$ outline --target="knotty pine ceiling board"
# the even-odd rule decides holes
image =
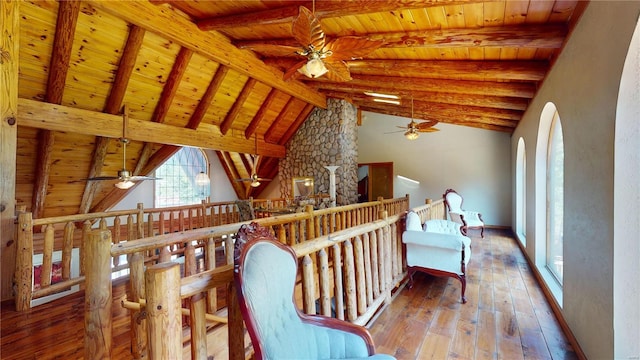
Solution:
[[[213,99],[210,105],[203,121],[209,124],[220,126],[226,115],[231,109],[242,89],[244,85],[248,80],[248,76],[241,74],[233,69],[229,69]]]

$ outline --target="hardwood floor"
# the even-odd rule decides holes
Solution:
[[[378,352],[394,355],[398,360],[421,359],[574,359],[578,358],[565,337],[551,309],[510,231],[488,230],[484,240],[474,231],[472,235],[472,254],[467,273],[466,305],[460,302],[460,281],[449,278],[439,278],[423,274],[415,274],[413,289],[404,288],[370,328]]]
[[[467,304],[460,304],[460,283],[456,280],[416,274],[414,288],[401,290],[391,305],[383,311],[371,328],[379,352],[393,354],[398,360],[417,359],[572,359],[578,358],[567,341],[517,245],[508,232],[489,230],[484,240],[472,233],[472,257],[468,269]],[[1,309],[0,359],[83,359],[83,291],[38,307],[27,313],[17,313],[12,304],[3,303]],[[115,284],[113,291],[113,359],[131,359],[129,351],[129,313],[119,305],[124,295],[124,284]],[[215,359],[227,359],[226,352],[216,354]]]

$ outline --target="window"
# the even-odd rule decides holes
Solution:
[[[203,182],[197,181],[198,174],[203,173],[207,175],[206,179],[208,179],[208,161],[203,151],[197,148],[183,147],[156,170],[155,176],[162,179],[155,182],[155,207],[163,207],[196,204],[207,198],[210,193],[210,185],[207,180]]]
[[[554,112],[549,135],[547,161],[547,210],[546,253],[546,266],[562,286],[563,279],[563,209],[564,191],[563,187],[564,183],[564,147],[561,123],[557,111]]]
[[[523,246],[526,246],[526,155],[524,139],[520,138],[517,146],[516,175],[516,233],[519,240]]]

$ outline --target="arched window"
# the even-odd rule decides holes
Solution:
[[[210,193],[208,162],[206,156],[202,150],[197,148],[183,147],[157,169],[155,173],[155,176],[162,179],[155,182],[155,207],[169,207],[174,206],[196,204],[207,198]],[[207,176],[200,175],[202,173]]]
[[[518,238],[524,247],[526,244],[526,155],[524,139],[520,138],[517,146],[516,169],[516,232]]]
[[[546,266],[561,285],[563,280],[563,222],[564,188],[564,146],[561,122],[557,110],[553,114],[549,136],[547,152],[547,220],[546,243]]]

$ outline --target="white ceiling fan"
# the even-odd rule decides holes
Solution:
[[[429,132],[435,132],[440,130],[434,127],[439,121],[427,121],[419,123],[414,120],[413,103],[413,96],[411,99],[411,121],[405,126],[396,126],[399,128],[404,129],[402,130],[393,132],[389,132],[386,134],[400,132],[404,132],[404,136],[409,140],[414,140],[419,137],[420,133]]]
[[[137,181],[148,180],[160,180],[160,178],[146,176],[132,175],[130,171],[126,167],[126,148],[129,140],[126,136],[126,131],[128,120],[128,115],[126,107],[123,116],[123,136],[118,140],[122,143],[123,151],[123,164],[122,169],[117,172],[117,176],[97,176],[86,179],[88,181],[121,180],[113,186],[125,190],[131,188]]]

